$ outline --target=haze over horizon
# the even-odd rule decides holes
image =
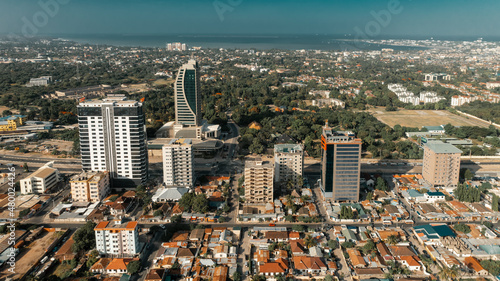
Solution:
[[[139,1],[131,0],[110,0],[106,1],[90,0],[42,0],[38,1],[22,0],[8,0],[0,2],[0,33],[22,33],[28,22],[36,26],[37,32],[29,32],[37,35],[60,34],[219,34],[354,34],[359,30],[366,31],[366,27],[383,11],[391,11],[390,4],[395,6],[388,19],[383,14],[379,28],[371,26],[370,37],[385,36],[448,36],[493,37],[500,36],[500,23],[497,18],[497,12],[500,8],[500,2],[492,0],[477,2],[458,0],[428,1],[397,0],[371,1],[366,0],[352,1],[335,1],[315,0],[310,1],[292,0],[265,1],[261,0],[210,0],[172,1],[150,0]],[[47,3],[57,3],[57,9]]]

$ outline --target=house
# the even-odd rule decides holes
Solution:
[[[254,260],[260,265],[268,262],[270,257],[270,252],[267,250],[258,250],[254,255]]]
[[[286,273],[286,270],[282,267],[280,263],[276,262],[268,262],[261,264],[259,267],[259,273],[263,274],[266,276],[271,276],[282,275]]]
[[[269,242],[283,242],[288,240],[288,232],[286,231],[269,231],[265,233],[265,239],[268,239]]]
[[[481,265],[478,259],[474,257],[466,257],[464,261],[464,264],[469,268],[473,270],[479,275],[488,275],[488,271],[485,270]]]
[[[115,201],[110,207],[110,211],[112,215],[117,216],[125,216],[131,207],[132,205],[132,199],[123,197],[124,196],[119,196]]]
[[[100,258],[90,269],[90,271],[93,273],[105,273],[106,268],[111,261],[113,259],[109,258]]]
[[[61,262],[68,260],[76,259],[77,253],[73,252],[72,247],[74,243],[73,236],[71,236],[61,247],[55,254],[54,257],[55,258]]]
[[[419,261],[420,261],[418,257],[416,256],[401,256],[399,259],[400,263],[407,267],[408,267],[409,270],[414,271],[420,271],[422,270],[422,266]]]
[[[151,269],[146,276],[144,281],[164,281],[166,275],[165,274],[164,275],[165,271],[164,269]]]
[[[306,248],[302,239],[296,239],[298,240],[294,240],[290,241],[291,251],[293,256],[302,256],[307,254]]]
[[[347,252],[349,256],[351,263],[353,267],[358,268],[366,267],[367,264],[366,263],[360,252],[356,249],[348,249]]]
[[[201,229],[194,229],[191,233],[189,237],[190,240],[193,241],[199,241],[203,240],[205,234],[205,230],[203,228]]]
[[[378,251],[380,255],[384,261],[394,260],[394,257],[393,257],[385,243],[382,241],[376,245]]]
[[[119,275],[127,273],[127,265],[131,262],[136,260],[140,260],[137,258],[115,258],[111,260],[111,262],[107,265],[106,269],[106,273],[112,275]]]
[[[229,247],[226,245],[219,245],[214,248],[213,253],[215,258],[227,258],[228,256],[229,251]]]
[[[316,257],[298,256],[293,258],[293,262],[295,267],[295,270],[302,274],[319,274],[323,272],[326,272],[327,268],[327,266],[322,262],[321,258]]]
[[[445,201],[445,197],[446,197],[444,193],[440,192],[428,192],[424,194],[424,196],[427,200],[428,203],[434,203],[440,201]]]
[[[219,266],[214,269],[212,281],[226,281],[228,276],[228,267],[224,266]]]

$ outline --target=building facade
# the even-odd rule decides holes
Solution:
[[[456,186],[459,180],[460,166],[460,157],[463,151],[450,144],[439,141],[430,141],[424,145],[424,154],[422,174],[423,178],[430,184],[433,186]]]
[[[201,115],[200,76],[198,64],[195,60],[190,60],[180,68],[177,75],[175,86],[175,115],[177,125],[192,126],[201,126]]]
[[[192,147],[192,143],[191,139],[173,139],[168,144],[163,146],[162,150],[163,160],[163,164],[164,182],[165,186],[182,186],[189,187],[193,186],[194,181],[193,170],[194,155]]]
[[[299,178],[303,176],[303,147],[299,144],[278,144],[274,146],[274,152],[275,166],[274,179],[276,183],[280,184],[281,187],[284,188],[290,180],[294,182],[296,187],[298,187],[298,182]]]
[[[321,137],[322,157],[321,188],[325,200],[336,202],[355,202],[359,200],[360,182],[360,167],[361,149],[362,143],[361,139],[355,137],[354,133],[345,131],[334,131],[329,127],[327,123],[323,129],[323,132]]]
[[[112,184],[121,187],[130,187],[145,183],[148,177],[148,158],[146,144],[146,130],[144,116],[141,103],[136,101],[130,101],[120,95],[116,97],[109,97],[103,100],[87,101],[78,104],[78,113],[82,167],[84,171],[109,171]]]
[[[100,254],[107,255],[126,255],[131,256],[139,253],[139,244],[138,223],[134,221],[123,223],[120,221],[102,221],[94,228],[96,241],[96,248]]]
[[[245,169],[244,173],[245,181],[244,180],[245,188],[245,203],[250,204],[265,204],[273,201],[274,184],[273,177],[273,171],[274,169],[271,163],[259,160],[257,161],[247,161],[245,164]]]
[[[48,190],[54,187],[58,184],[59,180],[59,173],[57,169],[53,168],[53,162],[49,162],[27,177],[20,181],[20,188],[21,194],[43,194]]]
[[[84,172],[78,175],[73,176],[70,180],[71,192],[72,197],[73,201],[78,202],[100,202],[109,194],[110,190],[110,184],[109,173],[106,171],[102,172]]]

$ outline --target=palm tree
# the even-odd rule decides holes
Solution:
[[[390,245],[396,245],[398,242],[399,238],[395,235],[391,235],[387,237],[386,242]]]
[[[291,208],[293,205],[293,198],[291,194],[287,194],[285,198],[286,198],[286,203],[285,203],[287,207]]]
[[[316,245],[317,243],[316,239],[315,239],[310,235],[308,234],[304,239],[304,245],[308,248],[310,248]]]
[[[441,280],[452,280],[458,277],[459,273],[459,270],[457,266],[455,265],[451,266],[453,267],[442,266],[441,270],[438,275]]]

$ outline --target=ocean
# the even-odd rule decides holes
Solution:
[[[406,46],[396,46],[377,44],[371,44],[355,40],[351,37],[347,36],[319,35],[144,35],[112,34],[108,35],[102,34],[91,34],[81,35],[59,34],[49,36],[86,44],[119,46],[132,47],[143,47],[164,48],[167,43],[176,42],[186,43],[190,47],[214,48],[237,49],[248,49],[267,50],[271,49],[306,50],[338,50],[342,51],[347,50],[379,50],[383,48],[392,48],[396,50],[421,50],[426,48]]]

